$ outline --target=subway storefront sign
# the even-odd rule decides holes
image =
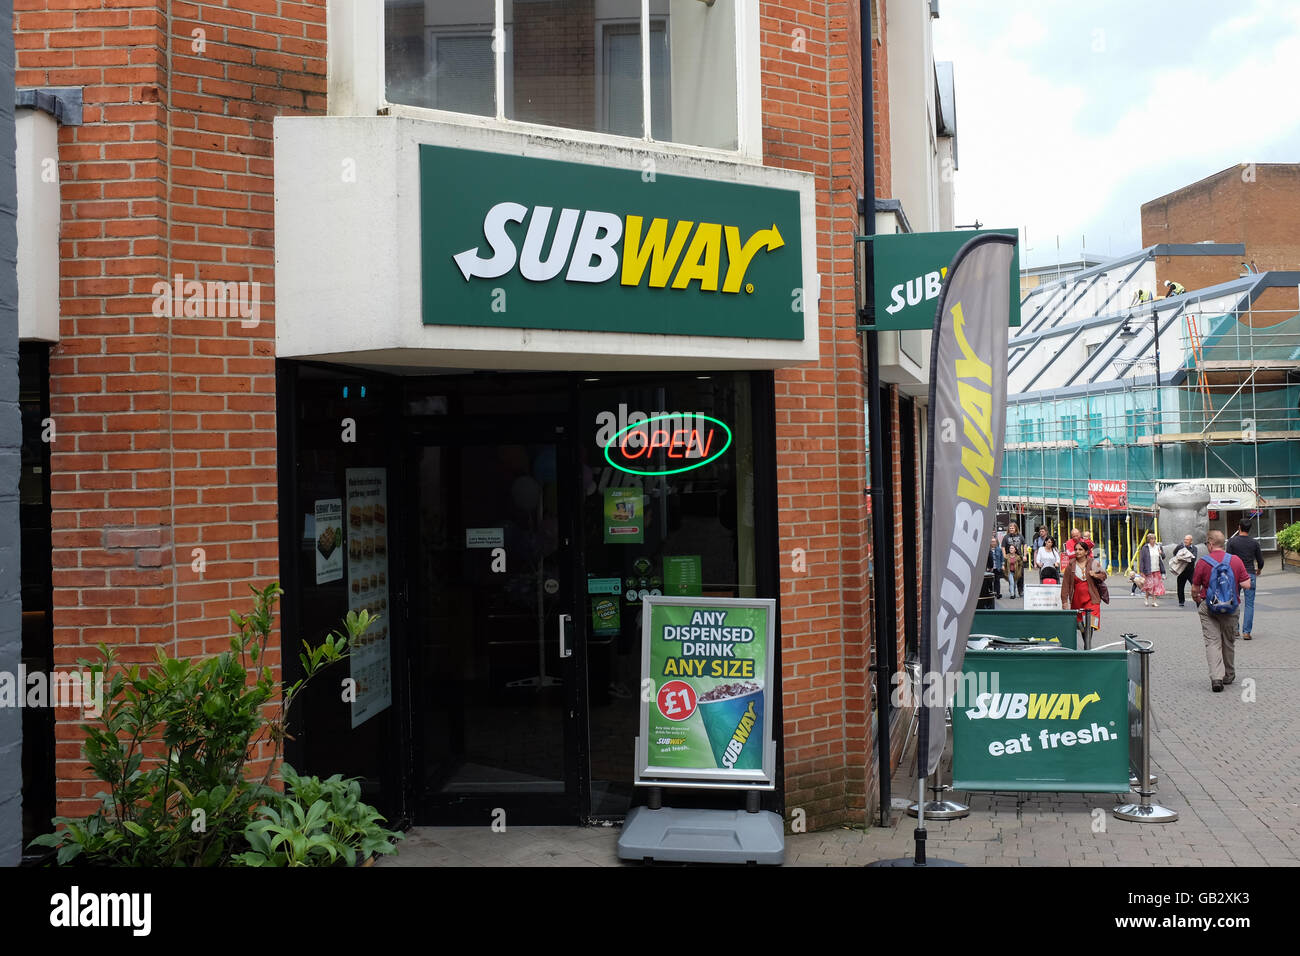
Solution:
[[[799,191],[657,173],[648,158],[640,168],[624,169],[420,144],[421,280],[424,324],[799,340],[805,338]]]

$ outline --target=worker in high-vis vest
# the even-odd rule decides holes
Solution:
[[[1166,297],[1170,297],[1184,294],[1187,291],[1183,285],[1172,280],[1167,280],[1165,284]]]

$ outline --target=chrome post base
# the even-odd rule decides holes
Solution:
[[[946,800],[938,801],[932,800],[926,802],[924,809],[925,819],[946,820],[958,819],[968,816],[970,812],[969,807],[956,801]],[[907,812],[912,817],[918,817],[918,804],[914,802],[908,807]]]
[[[1176,822],[1179,818],[1179,813],[1157,805],[1126,804],[1113,809],[1113,815],[1118,819],[1133,822],[1162,823]]]

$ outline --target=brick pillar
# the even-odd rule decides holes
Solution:
[[[159,644],[174,654],[212,652],[227,646],[230,610],[249,608],[249,583],[264,584],[278,576],[274,394],[272,121],[276,115],[325,111],[325,1],[233,0],[229,3],[119,0],[106,9],[72,9],[57,0],[27,0],[16,21],[19,86],[82,86],[85,125],[59,130],[61,189],[61,341],[51,354],[51,410],[57,429],[51,468],[55,663],[68,666],[104,640],[126,661],[151,660]],[[80,753],[79,713],[59,711],[56,732],[58,813],[80,815],[97,806]],[[249,311],[256,302],[256,325],[218,298],[231,294]],[[171,302],[176,276],[205,284],[200,291],[182,286],[182,303]]]

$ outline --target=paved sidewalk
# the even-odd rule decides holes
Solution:
[[[972,808],[969,817],[958,821],[928,823],[928,856],[978,866],[1298,866],[1300,857],[1300,574],[1279,572],[1274,561],[1259,580],[1253,641],[1237,643],[1237,682],[1218,694],[1211,693],[1200,628],[1191,602],[1181,609],[1173,592],[1155,608],[1144,608],[1141,596],[1130,596],[1127,580],[1111,578],[1112,604],[1102,611],[1101,645],[1128,631],[1154,642],[1151,692],[1159,729],[1153,736],[1152,764],[1159,781],[1156,802],[1180,813],[1179,821],[1168,824],[1129,823],[1113,818],[1114,796],[1078,794],[955,794]],[[381,865],[616,866],[617,827],[510,828],[500,834],[487,827],[413,829],[398,854]],[[787,865],[843,866],[912,855],[914,819],[896,811],[892,828],[842,828],[787,836]],[[915,784],[906,765],[892,792],[915,798]]]

